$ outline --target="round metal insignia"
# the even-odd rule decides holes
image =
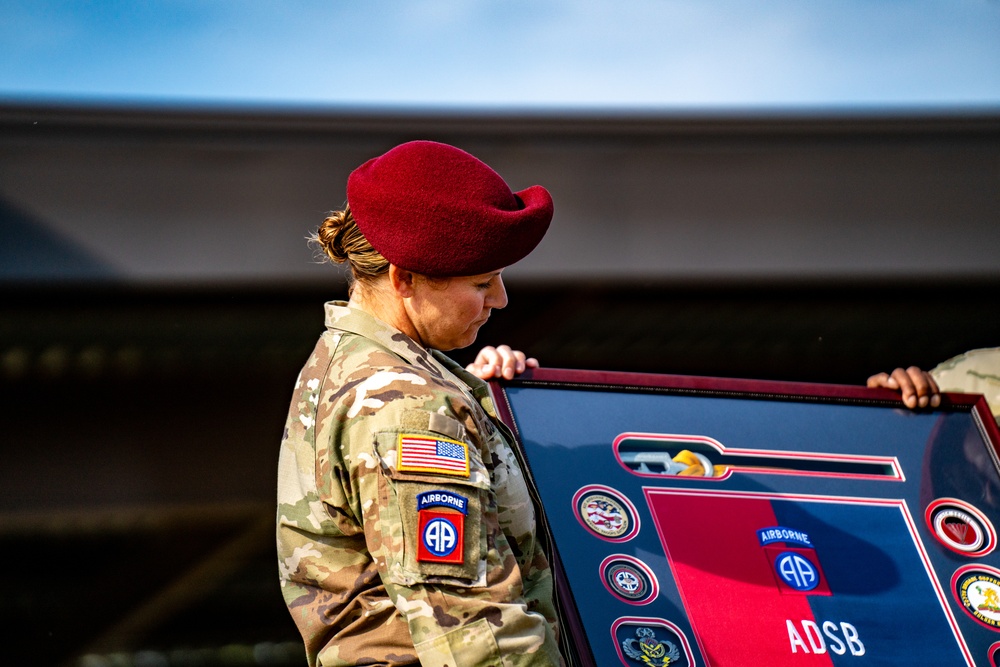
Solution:
[[[613,489],[598,485],[589,485],[578,490],[573,499],[575,513],[581,524],[596,536],[607,541],[618,542],[627,541],[636,535],[639,527],[636,509],[629,500]]]
[[[983,625],[995,631],[1000,632],[1000,571],[993,568],[973,566],[966,566],[956,571],[952,578],[952,591],[956,599],[962,606],[968,615]]]
[[[949,498],[942,498],[931,503],[925,513],[925,519],[929,528],[939,542],[948,549],[966,556],[979,557],[991,552],[996,546],[996,533],[988,518],[974,507],[960,500]]]
[[[600,566],[602,581],[609,592],[620,600],[629,604],[644,605],[652,602],[658,594],[658,582],[649,567],[641,561],[632,557],[621,554],[616,554],[604,559]]]

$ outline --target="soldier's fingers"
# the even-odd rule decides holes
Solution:
[[[484,346],[478,353],[475,362],[478,365],[496,364],[499,360],[500,356],[497,351],[497,349],[491,346]]]
[[[468,371],[483,379],[489,379],[495,377],[502,377],[510,379],[530,368],[538,367],[538,361],[533,358],[527,358],[524,352],[512,349],[509,345],[500,345],[495,347],[487,346],[480,350],[474,362],[466,367]]]
[[[912,378],[903,368],[897,368],[892,373],[892,377],[896,382],[901,393],[901,397],[905,405],[910,408],[915,408],[918,404],[918,398]]]
[[[487,364],[486,365],[474,362],[467,365],[466,370],[480,379],[487,380],[494,376],[494,367]]]
[[[930,403],[932,407],[938,407],[941,402],[940,389],[933,376],[929,373],[927,373],[927,378],[931,386],[933,393]]]
[[[935,398],[940,402],[940,398],[937,395],[937,386],[932,377],[917,366],[912,366],[906,369],[906,373],[914,387],[914,391],[917,397],[917,402],[920,407],[926,407],[932,404]]]
[[[511,379],[517,374],[523,371],[524,353],[514,350],[507,345],[500,345],[497,349],[500,356],[500,364],[502,376],[507,379]]]
[[[528,359],[525,353],[519,350],[514,350],[515,360],[515,370],[516,374],[522,374],[528,367]]]
[[[898,385],[894,379],[888,373],[882,372],[868,378],[867,383],[867,387],[872,388],[882,388],[899,389]]]
[[[500,364],[501,356],[493,346],[485,346],[478,353],[475,361],[467,366],[466,370],[483,380],[487,380],[500,375],[501,371]]]
[[[539,364],[536,358],[528,358],[521,350],[514,350],[514,354],[516,359],[516,364],[514,368],[514,375],[519,375],[529,368],[537,368]],[[505,372],[505,377],[510,379],[514,376],[508,376]]]
[[[527,359],[525,354],[518,349],[515,353],[516,359],[515,370],[517,374],[523,373],[527,369],[526,362]]]

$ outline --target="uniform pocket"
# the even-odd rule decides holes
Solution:
[[[457,440],[453,435],[464,436],[464,430],[453,429],[447,434],[425,428],[415,428],[420,422],[410,419],[405,430],[396,429],[380,431],[376,435],[376,448],[382,461],[379,494],[379,522],[389,575],[393,582],[408,586],[421,583],[446,583],[459,586],[482,586],[485,582],[486,533],[483,522],[483,506],[489,492],[489,480],[478,451],[467,439]],[[435,415],[439,426],[448,424]]]
[[[498,667],[502,664],[498,645],[486,618],[484,618],[431,639],[415,645],[422,667],[454,667],[458,665],[476,665],[484,667]]]
[[[396,495],[399,501],[403,543],[402,568],[420,582],[442,581],[441,578],[462,580],[464,585],[478,585],[485,582],[485,563],[482,557],[485,553],[485,534],[483,530],[481,490],[473,486],[456,484],[423,483],[404,481],[396,483]]]

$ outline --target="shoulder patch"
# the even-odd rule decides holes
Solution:
[[[425,435],[407,434],[399,434],[398,449],[397,470],[402,471],[431,473],[468,478],[470,474],[468,446],[464,443],[456,440]]]
[[[420,537],[418,545],[417,560],[421,562],[436,563],[448,563],[460,565],[464,564],[464,515],[460,513],[426,509],[419,512],[419,523],[418,528]]]
[[[457,510],[463,514],[468,514],[468,499],[460,494],[441,489],[438,489],[417,494],[416,498],[418,511],[424,510],[434,507],[440,507]]]
[[[468,509],[468,497],[442,489],[435,489],[417,495],[419,541],[418,546],[417,560],[423,562],[464,564],[464,524]]]

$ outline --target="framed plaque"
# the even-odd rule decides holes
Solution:
[[[936,410],[908,410],[894,392],[845,386],[539,369],[493,387],[498,411],[517,437],[552,547],[563,624],[579,664],[672,667],[761,665],[1000,665],[1000,555],[997,532],[1000,521],[1000,437],[984,398],[950,393]]]

